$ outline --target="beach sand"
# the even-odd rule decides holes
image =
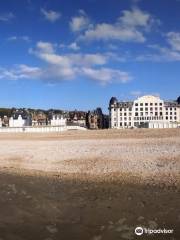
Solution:
[[[135,130],[110,130],[88,131],[83,132],[77,131],[43,134],[0,134],[0,240],[82,240],[112,240],[135,239],[180,240],[180,234],[180,202],[180,129],[137,129]],[[143,235],[139,237],[135,235],[134,231],[137,226],[153,229],[175,229],[173,234]]]

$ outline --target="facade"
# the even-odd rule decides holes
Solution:
[[[104,118],[101,108],[98,108],[92,111],[88,111],[87,116],[86,115],[87,122],[86,124],[89,129],[103,129],[104,127]]]
[[[48,119],[46,115],[43,111],[37,111],[39,112],[32,113],[32,126],[44,126],[48,125]]]
[[[125,102],[123,101],[119,101],[114,97],[112,97],[109,103],[109,127],[118,129],[123,128],[143,127],[154,128],[164,128],[177,127],[180,123],[180,104],[177,98],[177,101],[162,101],[159,97],[148,95],[139,98],[133,101],[129,101]]]
[[[77,125],[76,126],[86,127],[86,112],[80,111],[74,110],[76,111],[70,111],[66,114],[64,115],[67,115],[67,125],[71,126],[75,125],[73,126]]]
[[[9,127],[20,127],[31,126],[32,124],[31,119],[29,117],[23,118],[22,115],[18,115],[18,117],[11,117],[9,120]]]
[[[66,126],[66,118],[65,118],[61,115],[53,115],[51,120],[50,121],[50,125],[53,126]]]

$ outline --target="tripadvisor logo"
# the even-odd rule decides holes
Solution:
[[[143,234],[143,228],[141,227],[136,227],[135,232],[135,234],[140,236],[141,235]]]
[[[138,227],[136,227],[135,230],[135,234],[139,236],[143,234],[171,234],[175,231],[172,229],[164,229],[166,228],[162,229],[153,229]]]

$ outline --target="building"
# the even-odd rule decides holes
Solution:
[[[24,117],[21,115],[17,115],[19,116],[12,116],[9,120],[9,127],[20,127],[31,126],[32,124],[31,118],[29,117]]]
[[[133,101],[119,101],[114,97],[111,98],[109,104],[109,127],[118,129],[123,128],[141,127],[156,128],[163,128],[178,127],[180,123],[180,97],[175,101],[164,101],[159,98],[160,97],[148,95],[147,96],[143,96]]]
[[[56,114],[57,115],[53,115],[51,120],[50,121],[50,125],[53,126],[63,126],[63,127],[67,125],[66,117],[65,119],[62,115]]]
[[[67,116],[67,125],[71,126],[74,125],[84,127],[86,127],[86,112],[82,111],[78,111],[76,110],[74,111],[70,111],[64,115]]]
[[[32,113],[31,112],[32,118],[32,126],[44,126],[48,125],[48,118],[46,114],[42,111],[40,110],[41,111],[36,111]]]
[[[86,124],[89,129],[103,129],[104,127],[104,118],[101,108],[98,108],[92,111],[88,111],[86,118],[87,123]]]

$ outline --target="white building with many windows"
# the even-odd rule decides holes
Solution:
[[[148,95],[147,96],[143,96],[133,101],[129,101],[127,102],[123,101],[119,101],[114,97],[112,97],[109,103],[109,122],[110,128],[118,128],[116,129],[125,128],[139,127],[154,128],[171,128],[178,127],[180,123],[180,104],[179,97],[177,101],[164,101],[159,98],[160,97]]]

